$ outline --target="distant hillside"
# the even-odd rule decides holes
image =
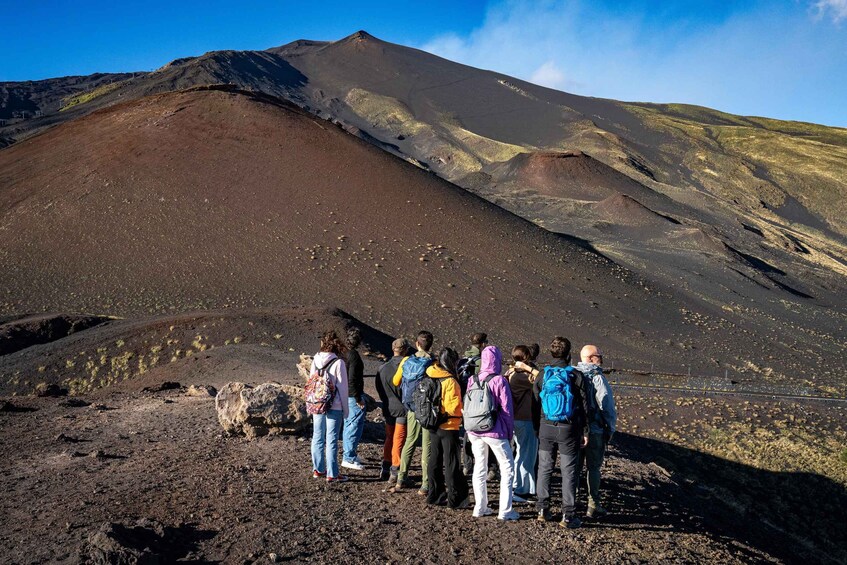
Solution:
[[[692,106],[625,103],[558,92],[500,74],[468,67],[358,32],[337,42],[300,41],[265,51],[221,51],[175,61],[154,72],[124,77],[64,97],[65,111],[40,106],[42,115],[1,127],[0,134],[12,143],[60,122],[74,120],[56,137],[29,139],[31,160],[89,125],[79,117],[122,102],[199,85],[220,84],[274,96],[271,106],[284,100],[536,224],[643,277],[650,287],[678,301],[683,322],[710,336],[667,341],[680,344],[678,365],[701,363],[717,372],[726,367],[761,377],[788,376],[810,347],[828,375],[832,359],[845,360],[843,336],[847,327],[847,130],[801,123],[740,117]],[[101,188],[111,191],[119,177],[128,186],[179,187],[188,202],[206,190],[208,174],[232,175],[230,191],[240,195],[247,185],[266,192],[269,178],[280,183],[305,165],[284,158],[257,143],[279,143],[263,123],[234,116],[217,116],[218,135],[199,121],[176,119],[192,152],[144,137],[127,146],[119,125],[105,134],[79,134],[74,155],[88,166],[67,172],[69,187],[103,181]],[[172,306],[202,308],[206,303],[156,293],[164,282],[148,285],[128,303],[127,298],[126,269],[116,274],[99,301],[88,297],[85,303],[116,311],[160,312]],[[0,186],[8,207],[30,190],[59,190],[48,173],[25,169],[14,145],[0,151],[4,166]],[[5,230],[4,258],[19,253],[27,260],[6,272],[7,280],[50,273],[56,267],[23,253],[41,246],[34,232]],[[165,218],[160,210],[123,208],[121,200],[104,217],[140,234]],[[732,343],[706,354],[734,332],[749,333],[762,348],[780,350],[776,356],[756,347],[757,361],[726,363]],[[254,290],[226,286],[231,304],[265,304],[274,287],[266,281]],[[9,297],[4,311],[21,314],[24,307],[48,308],[51,289],[31,289],[27,299]],[[178,226],[201,222],[210,213],[196,204],[166,217]],[[498,276],[516,284],[508,265],[498,275],[468,273],[467,287]],[[89,242],[96,223],[84,223],[67,236]],[[49,90],[45,82],[4,84],[26,98],[27,88]],[[452,290],[436,287],[428,299],[450,306]],[[405,249],[438,242],[415,232]],[[23,229],[11,207],[3,215],[4,225]],[[185,266],[174,266],[177,280],[200,276]],[[234,235],[224,225],[211,241],[228,243]],[[221,142],[220,136],[232,143],[223,155],[205,146]],[[89,218],[93,204],[81,196],[79,218]],[[561,293],[565,315],[575,300],[572,289]],[[618,314],[593,321],[597,327],[619,324]],[[152,249],[173,244],[151,237],[143,241]],[[150,266],[148,275],[157,280],[172,273]],[[182,280],[180,296],[190,297],[196,288]],[[530,300],[526,310],[542,316],[544,309]],[[173,107],[152,123],[169,124]],[[358,283],[369,285],[362,272],[350,273]],[[348,171],[339,171],[334,179],[343,187]],[[203,296],[220,296],[216,281]],[[116,260],[98,251],[90,261]],[[196,160],[211,150],[216,162]],[[599,312],[585,311],[583,320],[593,320]],[[452,313],[447,307],[437,318],[446,321]],[[396,315],[396,324],[410,324],[407,317]],[[647,304],[630,304],[643,315]],[[241,111],[225,105],[214,112]],[[444,208],[439,195],[431,205]],[[316,153],[309,158],[330,164]],[[305,213],[286,204],[289,213]],[[315,179],[304,179],[303,190]]]

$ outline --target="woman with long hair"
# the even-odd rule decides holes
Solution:
[[[338,449],[338,442],[343,422],[348,416],[348,385],[346,364],[343,358],[347,350],[346,344],[340,339],[335,331],[326,331],[320,339],[320,351],[314,356],[310,370],[310,375],[318,374],[328,379],[332,393],[331,401],[324,413],[313,413],[313,433],[311,447],[314,479],[325,478],[327,482],[342,482],[348,480],[339,474]]]
[[[434,364],[427,368],[426,376],[439,382],[441,395],[440,424],[436,430],[430,432],[431,441],[428,463],[428,486],[427,503],[437,505],[446,503],[452,509],[468,508],[468,487],[461,465],[461,454],[459,429],[462,417],[462,403],[460,387],[455,370],[459,360],[458,352],[450,348],[444,348],[439,353]]]

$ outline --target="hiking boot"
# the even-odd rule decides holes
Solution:
[[[539,510],[537,518],[538,521],[549,522],[553,520],[553,516],[549,509],[545,508],[546,509]]]
[[[506,521],[514,521],[520,519],[520,515],[517,511],[512,510],[498,517],[499,520]]]
[[[313,470],[313,475],[311,476],[315,479],[324,478],[326,477],[326,473],[324,472],[322,473],[316,470]]]
[[[349,461],[351,460],[345,460],[341,462],[341,466],[347,468],[359,471],[365,470],[365,466],[359,462],[355,460]]]
[[[326,479],[327,483],[341,483],[346,482],[350,479],[346,476],[340,475],[336,477],[327,477]]]
[[[387,489],[387,492],[394,493],[398,493],[411,488],[414,486],[410,482],[405,479],[401,480],[398,480],[394,485]]]
[[[573,516],[569,518],[564,518],[559,525],[564,528],[569,529],[574,529],[579,528],[582,524],[581,520],[577,516]]]
[[[418,495],[423,496],[427,496],[428,494],[428,488],[422,486],[417,492]]]
[[[592,519],[599,519],[604,517],[609,513],[606,509],[601,506],[597,505],[598,506],[589,506],[586,515],[587,518]]]
[[[522,496],[515,493],[514,492],[512,497],[513,503],[517,503],[521,504],[527,502],[527,499]]]
[[[379,476],[379,480],[385,481],[390,478],[390,463],[386,462],[383,462],[381,468],[380,474]]]
[[[471,498],[467,497],[466,498],[451,508],[454,510],[463,510],[468,508],[471,506],[470,499]]]
[[[474,512],[473,517],[478,518],[494,515],[494,511],[490,508],[487,507],[482,509],[479,513]]]

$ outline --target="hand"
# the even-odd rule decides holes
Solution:
[[[586,435],[584,435],[582,439],[581,446],[583,448],[587,447],[589,439],[590,438]]]
[[[365,403],[362,401],[357,400],[356,404],[360,409],[364,409],[365,407]]]
[[[525,363],[521,361],[517,361],[514,366],[515,370],[521,371],[524,372],[529,372],[532,370],[530,366]]]

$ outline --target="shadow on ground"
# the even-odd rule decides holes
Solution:
[[[811,473],[791,473],[763,470],[664,442],[619,432],[614,438],[604,476],[612,513],[603,523],[614,528],[702,533],[738,547],[750,546],[787,562],[845,563],[847,559],[847,488],[831,479]],[[608,472],[619,459],[629,460],[659,471],[653,478]],[[581,497],[584,505],[585,494],[582,488]]]

